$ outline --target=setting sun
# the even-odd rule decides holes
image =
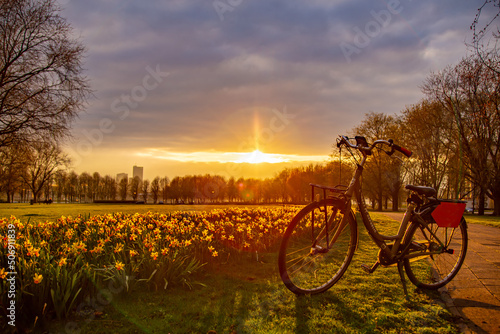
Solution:
[[[234,162],[239,163],[249,163],[253,164],[264,163],[281,163],[286,162],[289,160],[283,158],[276,154],[270,154],[264,153],[259,150],[255,150],[255,151],[248,153],[246,153],[242,154],[241,158]]]

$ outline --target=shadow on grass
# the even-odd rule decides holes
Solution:
[[[371,275],[366,275],[359,267],[361,251],[346,274],[334,287],[322,294],[310,296],[296,296],[285,287],[279,278],[276,262],[276,254],[267,254],[258,262],[249,255],[236,261],[211,268],[199,279],[207,286],[190,289],[175,286],[167,290],[153,291],[136,290],[117,297],[105,310],[103,315],[88,323],[75,319],[79,325],[80,333],[212,333],[339,333],[416,332],[421,329],[427,333],[453,333],[452,318],[436,300],[438,295],[423,293],[411,289],[410,302],[405,299],[397,271],[390,268],[378,271]],[[49,331],[57,333],[66,331],[57,329]],[[372,259],[371,255],[362,262]],[[65,328],[63,324],[57,328]]]

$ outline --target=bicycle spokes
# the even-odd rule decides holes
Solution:
[[[338,208],[334,206],[332,201],[328,200],[322,203],[314,203],[302,210],[297,216],[287,230],[280,251],[280,272],[285,283],[289,289],[297,293],[313,293],[322,291],[339,279],[347,267],[346,263],[351,259],[354,251],[355,225],[341,222],[344,215]]]
[[[448,283],[456,274],[460,268],[464,260],[467,247],[467,232],[464,220],[457,228],[440,227],[435,224],[429,223],[426,229],[421,228],[419,233],[415,233],[418,240],[413,241],[410,251],[405,260],[405,268],[408,276],[415,285],[427,288],[436,289]],[[418,247],[412,245],[417,243]]]

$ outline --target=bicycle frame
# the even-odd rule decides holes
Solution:
[[[411,244],[402,245],[402,242],[405,238],[410,222],[417,224],[428,231],[440,245],[444,250],[447,246],[428,227],[420,213],[414,212],[417,206],[414,202],[409,201],[397,234],[392,236],[387,236],[380,233],[374,224],[370,216],[363,198],[361,190],[361,178],[366,161],[374,147],[379,144],[393,145],[392,141],[378,140],[369,147],[364,147],[354,146],[347,141],[348,145],[361,151],[362,155],[362,159],[358,164],[350,183],[346,190],[342,191],[337,188],[333,188],[310,184],[315,187],[326,189],[342,194],[342,198],[344,202],[344,208],[345,212],[351,212],[352,198],[355,196],[361,216],[363,224],[371,238],[380,249],[383,254],[384,261],[383,265],[390,265],[395,263],[404,258],[408,258],[424,256],[428,256],[439,253],[438,251],[434,252],[421,252],[414,254],[408,254]],[[333,244],[341,231],[347,225],[346,214],[336,233],[331,239]],[[373,272],[379,264],[379,261],[368,271]],[[407,236],[406,239],[410,240],[412,236]]]

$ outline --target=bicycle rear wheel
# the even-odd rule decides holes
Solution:
[[[416,223],[411,225],[408,235],[413,236],[413,240],[405,241],[406,242],[413,242],[418,247],[422,248],[422,253],[429,252],[438,252],[437,254],[429,255],[424,255],[410,259],[405,259],[404,264],[405,270],[410,281],[418,287],[428,289],[437,289],[445,285],[454,278],[460,269],[464,261],[466,255],[468,242],[467,227],[465,219],[463,217],[458,227],[452,228],[439,227],[436,223],[429,223],[428,226],[431,233],[428,230],[420,228]],[[437,240],[441,241],[444,246],[444,248]]]
[[[344,274],[352,259],[357,243],[357,227],[354,216],[349,212],[345,213],[340,207],[340,202],[333,199],[327,199],[318,202],[314,202],[305,207],[293,218],[284,235],[279,252],[279,270],[282,280],[289,290],[297,294],[311,294],[324,292],[336,283]]]

